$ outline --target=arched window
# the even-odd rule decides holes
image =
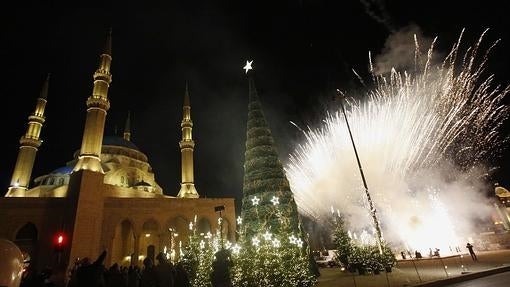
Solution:
[[[60,178],[59,181],[59,185],[63,185],[64,183],[64,178]]]
[[[33,223],[29,222],[22,227],[18,230],[15,236],[15,243],[23,253],[27,254],[27,258],[32,262],[36,262],[38,257],[37,254],[37,247],[38,231],[36,227]]]
[[[53,185],[54,183],[54,178],[51,178],[49,181],[49,185]]]
[[[38,234],[38,232],[36,226],[32,223],[30,222],[26,224],[21,228],[20,228],[16,235],[16,240],[37,240]]]
[[[124,184],[124,176],[121,176],[121,184]]]

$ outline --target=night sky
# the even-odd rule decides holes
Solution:
[[[242,195],[243,158],[247,110],[247,81],[242,67],[247,59],[253,59],[258,91],[283,162],[302,137],[290,120],[302,126],[317,123],[333,100],[335,89],[356,90],[361,86],[351,70],[355,69],[366,77],[369,50],[375,55],[381,52],[390,33],[411,25],[419,27],[425,37],[438,36],[438,51],[444,52],[450,49],[462,29],[466,28],[465,43],[472,43],[485,28],[490,28],[486,42],[502,39],[491,55],[487,70],[495,74],[497,83],[508,84],[510,60],[510,21],[504,1],[410,1],[324,1],[318,0],[278,1],[166,1],[154,6],[141,6],[145,1],[108,3],[91,7],[72,8],[55,1],[4,3],[0,9],[0,56],[2,73],[0,91],[2,102],[2,159],[0,163],[0,189],[7,190],[17,154],[19,137],[26,132],[27,116],[33,112],[38,94],[46,73],[51,72],[51,77],[45,123],[41,136],[44,142],[38,153],[32,179],[65,165],[80,147],[86,111],[85,101],[92,91],[92,80],[109,26],[113,29],[113,44],[112,81],[109,94],[111,106],[107,116],[105,135],[121,135],[128,109],[132,112],[132,140],[149,158],[158,182],[167,195],[176,195],[180,186],[180,152],[178,146],[185,82],[189,82],[194,126],[196,187],[202,197],[235,197],[239,206]],[[510,156],[506,155],[493,164],[503,166],[491,179],[509,186]]]

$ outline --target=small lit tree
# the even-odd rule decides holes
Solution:
[[[211,280],[210,276],[212,272],[212,265],[214,258],[214,252],[217,251],[218,246],[217,239],[213,239],[212,233],[196,235],[196,231],[194,225],[190,224],[193,228],[187,244],[184,247],[182,252],[181,261],[186,271],[190,277],[190,282],[193,287],[211,287]]]
[[[348,267],[350,262],[349,263],[349,259],[353,251],[353,244],[351,239],[348,233],[345,220],[342,215],[337,215],[339,216],[335,216],[333,234],[333,241],[334,245],[338,252],[336,260],[340,262],[343,266]]]

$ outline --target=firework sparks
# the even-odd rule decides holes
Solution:
[[[485,31],[476,43],[461,54],[462,33],[450,52],[439,65],[431,64],[436,38],[424,57],[420,55],[418,42],[416,38],[415,72],[392,70],[389,75],[377,75],[371,70],[375,87],[367,93],[364,101],[350,98],[347,103],[349,121],[370,188],[378,210],[382,215],[382,224],[387,236],[400,239],[413,248],[443,247],[458,243],[460,230],[466,230],[464,223],[460,223],[458,218],[466,214],[460,209],[468,207],[451,203],[455,195],[462,194],[462,203],[471,204],[482,201],[476,185],[471,181],[479,166],[483,170],[490,159],[496,157],[506,139],[506,135],[499,132],[509,108],[502,103],[510,87],[501,88],[493,85],[493,76],[483,77],[488,54],[495,44],[491,46],[480,56],[480,49]],[[302,132],[305,139],[290,156],[286,171],[300,209],[317,217],[328,215],[331,204],[348,214],[350,223],[363,229],[370,225],[361,184],[346,125],[340,110],[326,115],[321,127],[316,129],[308,128]],[[430,239],[431,235],[436,235],[436,239]]]

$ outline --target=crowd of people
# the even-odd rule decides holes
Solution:
[[[471,256],[473,261],[478,261],[477,257],[473,249],[474,246],[470,243],[468,242],[466,246]],[[429,258],[437,257],[441,257],[440,252],[439,254],[440,249],[436,248],[433,251],[432,248],[429,248]],[[407,250],[407,254],[406,254],[405,250],[400,252],[402,260],[406,260],[407,256],[406,255],[408,255],[410,259],[413,259],[413,255],[412,255],[411,251]],[[414,259],[419,259],[423,258],[422,254],[417,249],[414,254]],[[459,247],[455,247],[456,252],[460,254],[461,250]]]
[[[191,286],[188,274],[181,263],[172,264],[162,252],[156,258],[159,264],[154,264],[153,260],[148,257],[143,260],[143,267],[133,266],[119,266],[116,262],[107,269],[104,265],[106,254],[104,250],[99,257],[93,262],[88,258],[83,258],[76,261],[69,273],[66,287],[187,287]],[[21,283],[20,287],[53,287],[62,286],[49,268],[39,273],[37,273],[30,269],[28,269]]]

